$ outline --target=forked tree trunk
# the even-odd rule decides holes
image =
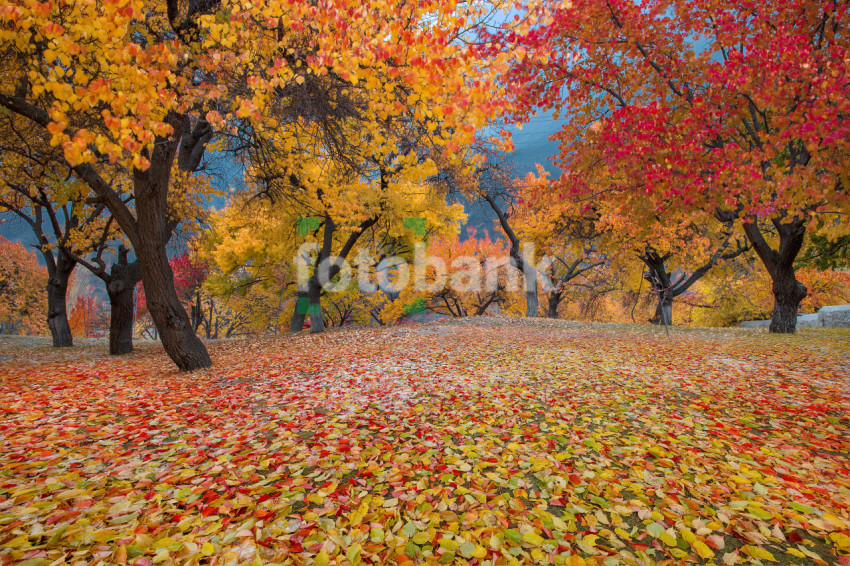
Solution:
[[[796,279],[794,262],[804,242],[806,230],[805,220],[796,219],[783,223],[780,218],[772,221],[779,238],[779,246],[775,251],[766,241],[756,220],[744,221],[743,226],[746,234],[771,277],[774,297],[774,308],[769,332],[787,334],[796,332],[797,313],[801,302],[807,295],[807,288]]]
[[[76,263],[60,250],[56,255],[55,267],[49,268],[49,278],[47,286],[48,309],[47,320],[54,347],[68,347],[73,346],[73,340],[68,318],[67,305],[67,293],[69,280]]]
[[[324,322],[322,314],[321,301],[321,287],[315,275],[309,279],[307,291],[298,291],[295,308],[291,320],[290,331],[295,332],[301,331],[308,316],[310,321],[310,333],[321,333],[324,329]]]
[[[486,193],[482,195],[489,204],[497,216],[501,226],[511,245],[509,253],[512,260],[512,264],[524,274],[525,278],[526,317],[538,317],[539,307],[537,272],[536,268],[522,257],[522,253],[519,239],[511,227],[506,214],[498,205],[493,197]],[[532,257],[531,261],[535,261]]]
[[[205,346],[195,333],[188,315],[175,290],[173,273],[168,261],[166,245],[171,233],[168,223],[168,186],[170,182],[170,169],[173,163],[176,145],[172,142],[161,147],[154,147],[151,158],[151,165],[147,171],[134,170],[134,193],[136,198],[137,226],[137,240],[134,244],[135,252],[139,261],[148,309],[159,333],[162,344],[168,355],[181,370],[187,371],[210,367],[212,362]]]

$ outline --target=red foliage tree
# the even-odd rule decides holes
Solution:
[[[569,198],[619,198],[630,205],[634,223],[650,223],[662,215],[696,211],[739,220],[771,278],[775,301],[771,332],[794,332],[799,304],[808,291],[795,277],[794,262],[808,230],[847,231],[847,223],[834,213],[848,213],[850,191],[845,181],[849,139],[850,37],[847,33],[848,4],[828,1],[653,0],[637,3],[626,0],[544,0],[532,10],[522,32],[505,34],[504,43],[516,47],[516,64],[504,80],[513,87],[521,111],[518,120],[540,109],[566,114],[570,119],[557,135],[560,142],[559,164],[568,172],[555,192],[571,192]],[[603,188],[587,175],[591,165],[603,164],[611,181]]]

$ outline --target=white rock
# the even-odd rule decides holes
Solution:
[[[799,328],[805,328],[820,327],[821,325],[818,314],[809,314],[798,316],[796,327]]]
[[[825,327],[835,327],[850,328],[850,305],[837,305],[835,306],[829,306],[821,308],[818,314],[819,325]]]
[[[758,320],[756,321],[746,321],[742,322],[739,326],[743,328],[769,328],[771,320]]]

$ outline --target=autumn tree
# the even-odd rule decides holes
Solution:
[[[46,305],[47,301],[44,285],[46,278],[46,269],[40,266],[33,252],[28,251],[18,242],[12,242],[0,236],[0,333],[7,334],[23,333],[32,334],[43,334],[46,330],[44,314],[47,310]]]
[[[38,249],[47,267],[47,321],[55,347],[71,346],[73,342],[66,301],[69,281],[77,263],[74,251],[87,251],[90,245],[88,232],[103,223],[103,206],[89,203],[81,184],[69,176],[60,151],[50,146],[48,136],[31,129],[25,119],[8,113],[0,118],[0,210],[11,213],[29,228],[38,243]]]
[[[110,250],[106,241],[101,241],[96,244],[95,250],[89,258],[77,257],[77,261],[84,266],[104,283],[109,300],[110,321],[109,326],[109,353],[114,356],[133,352],[134,304],[134,295],[136,286],[141,279],[141,272],[138,260],[129,258],[130,249],[123,245],[119,245],[112,264],[107,268],[109,260],[103,256]]]
[[[799,304],[807,289],[795,277],[794,263],[808,231],[829,215],[846,211],[850,194],[845,181],[848,132],[848,7],[845,3],[772,1],[757,3],[655,0],[638,4],[624,1],[584,0],[564,3],[546,0],[531,7],[523,29],[501,37],[514,48],[515,65],[505,77],[506,84],[515,85],[520,118],[542,108],[567,116],[567,122],[558,134],[560,166],[571,176],[567,184],[574,195],[593,188],[577,181],[589,147],[605,164],[629,181],[615,189],[641,197],[630,201],[639,211],[701,213],[707,218],[718,212],[736,217],[769,275],[775,300],[771,332],[794,332]]]
[[[415,298],[407,298],[408,302],[421,298],[423,310],[458,317],[485,315],[495,310],[500,312],[511,311],[517,303],[521,303],[525,295],[521,281],[522,275],[512,264],[509,249],[503,240],[492,240],[488,232],[479,237],[474,229],[468,229],[467,238],[462,241],[457,237],[434,240],[428,247],[428,256],[439,262],[444,269],[442,285],[436,271],[426,273],[426,284],[433,289]]]
[[[249,188],[248,193],[234,198],[227,208],[210,219],[211,230],[204,236],[205,257],[214,265],[214,278],[229,280],[227,285],[217,284],[223,289],[230,287],[231,293],[242,287],[277,285],[281,297],[292,298],[290,331],[300,331],[309,314],[311,332],[320,332],[324,325],[322,297],[328,284],[335,288],[334,281],[346,262],[352,264],[351,285],[360,286],[361,271],[365,286],[377,291],[378,275],[372,272],[385,256],[414,252],[412,242],[421,224],[423,236],[447,234],[455,230],[462,214],[461,207],[447,205],[444,193],[415,180],[419,177],[403,169],[393,177],[378,169],[374,179],[328,174],[315,177],[312,186],[288,187],[275,198],[255,198],[256,189]],[[414,225],[405,219],[416,219]]]
[[[388,11],[382,0],[350,5],[344,1],[322,9],[301,0],[264,4],[219,1],[182,3],[172,0],[163,3],[135,0],[128,3],[82,4],[24,2],[1,11],[4,88],[0,94],[0,105],[51,133],[73,171],[110,210],[138,256],[150,308],[168,354],[182,370],[209,366],[211,362],[174,290],[165,245],[169,217],[166,211],[173,166],[189,173],[198,169],[208,146],[217,134],[235,135],[260,120],[270,100],[287,108],[278,129],[326,135],[347,118],[326,112],[345,100],[298,96],[318,77],[332,77],[338,86],[347,80],[352,86],[376,84],[381,76],[394,77],[404,90],[390,89],[368,99],[366,118],[376,122],[403,104],[400,94],[431,101],[418,110],[422,122],[439,112],[445,127],[434,135],[449,153],[467,141],[488,115],[504,106],[492,84],[493,66],[472,46],[455,40],[482,15],[481,5],[451,2],[402,3]],[[128,208],[117,189],[106,183],[101,170],[109,162],[122,164],[132,171],[134,210]],[[349,95],[340,87],[340,98]]]
[[[558,318],[558,308],[569,292],[570,287],[577,284],[589,285],[591,272],[611,261],[602,248],[602,230],[596,225],[599,215],[593,210],[567,200],[552,202],[547,199],[551,181],[547,173],[538,164],[538,172],[514,181],[516,197],[514,223],[518,234],[525,241],[534,245],[546,259],[546,264],[542,266],[550,284],[547,290],[547,317]]]

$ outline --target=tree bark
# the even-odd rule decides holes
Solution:
[[[55,259],[55,266],[51,267],[48,261],[49,271],[49,278],[47,286],[48,306],[47,320],[54,347],[68,347],[73,346],[73,340],[68,318],[67,307],[67,293],[69,280],[76,263],[59,249]]]
[[[296,297],[296,304],[290,322],[290,332],[300,332],[303,328],[306,318],[307,306],[308,300],[307,293],[299,291]]]
[[[185,309],[179,299],[174,286],[172,272],[164,245],[157,245],[145,237],[150,227],[143,219],[145,215],[141,209],[139,227],[141,244],[135,250],[140,260],[142,276],[148,310],[156,325],[163,346],[169,356],[182,371],[189,371],[209,367],[212,363],[205,346],[195,334]]]
[[[188,315],[175,290],[173,273],[168,261],[166,246],[172,232],[169,225],[167,196],[176,143],[172,141],[153,148],[150,167],[145,171],[133,170],[137,217],[137,236],[134,248],[140,264],[148,309],[157,327],[163,347],[180,370],[187,371],[210,367],[212,362],[205,346],[195,333]]]
[[[125,282],[119,279],[112,282],[108,285],[108,293],[110,305],[109,355],[120,355],[132,353],[133,349],[133,327],[134,323],[133,302],[135,285],[128,287]]]
[[[772,291],[774,295],[774,308],[769,329],[770,333],[795,333],[796,329],[797,315],[801,301],[807,296],[807,289],[803,284],[796,280],[794,269],[778,271],[772,282]]]
[[[321,286],[315,274],[310,280],[308,292],[310,324],[310,333],[321,333],[324,329],[324,320],[321,307]]]
[[[548,301],[547,317],[553,319],[558,319],[558,308],[562,300],[562,296],[560,292],[549,292]]]
[[[798,219],[785,222],[775,218],[772,222],[779,236],[779,246],[775,251],[765,239],[756,219],[752,219],[742,223],[746,234],[771,277],[774,297],[774,308],[769,332],[787,334],[796,332],[797,313],[801,302],[807,295],[807,288],[796,279],[794,262],[802,247],[805,238],[806,228],[805,221]]]
[[[134,303],[134,291],[141,277],[139,261],[128,262],[128,250],[121,245],[118,261],[112,265],[109,275],[104,275],[103,279],[106,284],[110,305],[109,355],[121,355],[131,353],[133,349]]]
[[[655,315],[652,320],[652,323],[656,325],[672,326],[673,322],[672,316],[673,308],[673,298],[671,294],[662,292],[659,297],[656,307]]]

